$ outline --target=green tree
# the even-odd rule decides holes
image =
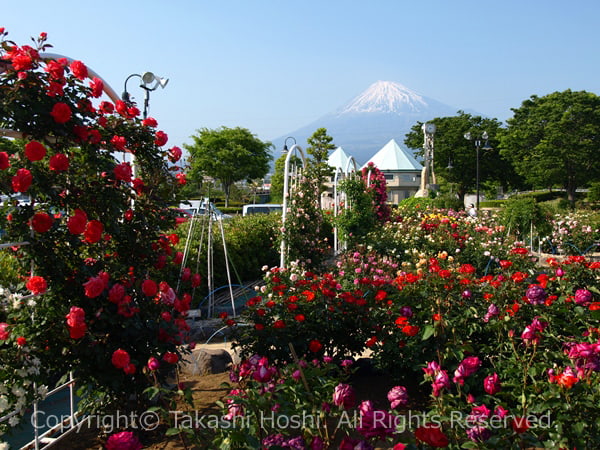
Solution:
[[[183,145],[189,153],[189,160],[190,170],[188,177],[193,180],[197,180],[207,176],[217,179],[222,183],[225,196],[225,203],[228,207],[231,187],[235,182],[243,180],[250,180],[263,177],[267,174],[272,156],[269,151],[272,144],[268,142],[262,142],[248,130],[240,127],[233,128],[221,127],[220,129],[212,130],[205,128],[201,129],[197,135],[192,136],[194,143],[190,145]]]
[[[318,128],[307,140],[307,153],[310,157],[307,163],[307,175],[317,180],[317,184],[319,187],[319,194],[324,190],[324,183],[328,177],[332,176],[334,172],[332,168],[327,163],[330,151],[337,147],[333,143],[333,138],[327,134],[327,128]]]
[[[516,171],[534,186],[544,187],[561,186],[566,190],[569,202],[574,206],[576,189],[598,179],[600,175],[600,155],[597,151],[600,147],[600,96],[584,91],[575,92],[567,90],[540,97],[534,95],[523,102],[520,108],[513,109],[514,115],[507,122],[508,126],[500,141],[502,155],[512,161]]]
[[[476,149],[473,142],[464,138],[465,133],[470,132],[473,137],[481,137],[484,131],[489,135],[488,143],[491,150],[479,150],[479,160],[480,188],[485,183],[495,181],[507,187],[518,185],[519,181],[510,163],[502,158],[497,145],[501,124],[497,119],[484,118],[459,111],[457,116],[437,118],[431,120],[436,126],[434,145],[434,169],[436,176],[452,184],[460,198],[476,187],[477,161]],[[407,134],[404,142],[407,147],[416,150],[417,155],[423,156],[423,138],[422,123],[418,122],[411,128],[411,132]]]

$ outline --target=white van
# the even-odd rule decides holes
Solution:
[[[281,213],[283,209],[283,205],[279,204],[249,204],[243,206],[243,216],[254,214],[268,214],[274,212],[279,212]]]

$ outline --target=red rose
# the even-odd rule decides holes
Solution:
[[[154,141],[157,146],[163,146],[167,143],[168,139],[168,135],[162,131],[157,131],[155,137],[155,141]]]
[[[46,154],[46,149],[40,142],[36,141],[29,141],[25,146],[25,154],[27,158],[31,161],[38,161],[44,158]]]
[[[125,289],[123,285],[119,283],[115,283],[112,287],[109,292],[109,301],[113,303],[118,304],[125,295]]]
[[[91,277],[87,282],[83,284],[84,290],[85,288],[85,293],[86,297],[91,298],[95,298],[101,295],[105,288],[105,284],[104,280],[100,277]]]
[[[282,329],[286,327],[285,323],[283,320],[279,319],[280,320],[276,320],[273,324],[273,328],[280,329]]]
[[[51,77],[57,80],[61,80],[63,78],[64,74],[64,65],[59,62],[55,60],[50,60],[47,64],[45,69],[44,70],[51,75]]]
[[[149,117],[141,121],[143,126],[152,127],[156,127],[157,125],[157,120],[151,117]]]
[[[433,447],[443,448],[449,446],[449,440],[440,429],[438,426],[430,424],[420,427],[415,431],[415,435],[416,439]]]
[[[127,351],[120,349],[116,349],[112,356],[111,361],[114,366],[119,369],[125,369],[130,363],[130,357]]]
[[[68,315],[66,316],[67,320],[67,326],[69,327],[70,337],[73,339],[78,339],[84,336],[87,330],[87,326],[85,322],[85,312],[81,307],[72,306]]]
[[[187,184],[186,174],[184,173],[180,173],[176,174],[176,179],[178,184],[183,185]]]
[[[132,169],[131,165],[127,162],[123,162],[115,166],[114,171],[115,179],[127,182],[131,182],[132,176]]]
[[[90,83],[90,87],[92,91],[92,97],[97,98],[101,96],[104,89],[103,80],[97,77],[94,77]]]
[[[14,192],[26,192],[29,188],[32,182],[33,178],[31,172],[27,169],[22,168],[17,170],[16,174],[12,177],[12,187]]]
[[[25,346],[27,342],[26,338],[22,336],[21,336],[16,339],[16,341],[17,345],[21,346]]]
[[[309,344],[309,350],[314,353],[315,353],[319,352],[322,349],[323,345],[321,344],[319,340],[313,339],[315,340],[311,340]]]
[[[111,144],[118,150],[121,151],[125,150],[126,143],[126,139],[125,137],[114,135],[111,140]]]
[[[39,233],[45,233],[51,228],[53,220],[51,216],[43,212],[39,212],[34,215],[32,220],[31,225],[34,230]]]
[[[1,323],[0,324],[0,340],[7,340],[10,336],[10,331],[8,330],[9,326],[7,323],[3,322]]]
[[[201,276],[198,274],[194,274],[191,279],[191,286],[194,288],[199,286],[201,282]]]
[[[59,124],[63,124],[70,120],[72,113],[70,107],[66,104],[61,102],[57,102],[54,106],[50,114],[54,118],[55,122]]]
[[[68,170],[69,166],[69,159],[65,154],[59,153],[52,156],[49,161],[49,166],[50,170],[58,172]]]
[[[530,427],[528,420],[524,417],[515,417],[512,421],[511,425],[514,431],[519,434],[523,433],[529,429]]]
[[[135,365],[130,363],[123,369],[126,374],[131,375],[135,374],[136,370],[137,370]]]
[[[87,214],[83,211],[79,209],[76,209],[73,216],[70,217],[67,221],[67,226],[71,234],[77,235],[82,234],[85,230],[87,222]]]
[[[0,152],[0,170],[5,170],[10,167],[10,165],[9,156],[7,152]]]
[[[43,277],[39,276],[31,276],[26,284],[26,288],[34,294],[43,294],[47,289],[47,282]]]
[[[83,80],[88,77],[88,70],[84,63],[80,61],[76,60],[78,61],[74,61],[70,64],[70,68],[72,72],[75,77],[81,80]]]
[[[182,155],[182,151],[179,147],[175,146],[169,150],[169,152],[168,159],[173,163],[177,162],[181,157]]]
[[[107,114],[112,114],[114,111],[114,105],[110,102],[106,101],[102,101],[99,106],[99,109],[102,113]]]
[[[147,279],[142,283],[142,290],[144,294],[145,295],[149,297],[153,297],[157,294],[158,290],[158,288],[157,284],[153,280]]]
[[[115,102],[115,108],[117,112],[118,113],[122,116],[126,116],[127,114],[127,104],[121,100],[117,100],[117,102]]]
[[[163,357],[163,360],[170,364],[175,364],[177,363],[179,359],[178,355],[172,352],[166,352]]]
[[[84,233],[85,241],[88,243],[94,243],[98,242],[101,238],[103,231],[103,227],[102,223],[97,220],[91,220],[86,224]]]

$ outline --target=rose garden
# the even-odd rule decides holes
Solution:
[[[236,217],[224,225],[232,257],[264,282],[238,315],[223,313],[221,319],[243,361],[231,369],[229,393],[217,405],[221,412],[211,425],[176,419],[172,411],[181,410],[181,417],[192,417],[195,409],[189,389],[177,380],[177,364],[199,343],[190,342],[187,313],[195,304],[194,290],[203,288],[205,273],[190,265],[182,267],[185,241],[201,239],[188,233],[192,221],[176,226],[175,205],[185,180],[180,148],[167,146],[168,138],[154,118],[142,118],[135,105],[103,99],[104,85],[81,61],[45,58],[46,35],[36,38],[34,47],[12,43],[0,27],[0,127],[9,137],[0,141],[0,191],[5,196],[0,221],[2,232],[0,311],[0,401],[0,433],[15,433],[30,407],[71,372],[77,380],[80,412],[92,415],[130,414],[137,418],[149,411],[161,417],[161,432],[186,448],[359,448],[598,448],[600,444],[600,325],[599,263],[579,249],[593,250],[600,239],[600,218],[592,209],[545,217],[547,232],[535,241],[502,210],[475,218],[448,208],[439,208],[433,199],[411,199],[391,209],[386,203],[384,176],[373,166],[373,177],[361,172],[340,184],[349,206],[336,217],[318,207],[318,183],[308,175],[290,195],[287,220],[283,226],[279,215]],[[372,369],[394,382],[385,399],[357,400],[353,383],[366,354]],[[140,449],[157,439],[138,422],[99,436],[106,449]],[[347,248],[334,256],[332,246],[334,226]],[[287,266],[277,267],[281,238],[286,242]],[[16,201],[17,194],[27,194],[29,203]],[[125,154],[133,155],[133,162],[122,162]]]

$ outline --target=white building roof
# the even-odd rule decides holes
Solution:
[[[336,150],[329,156],[328,161],[328,165],[336,169],[340,168],[343,172],[347,169],[351,170],[354,168],[350,162],[350,167],[348,167],[348,163],[352,157],[345,152],[341,146],[336,148]]]
[[[393,138],[391,140],[363,165],[361,169],[367,166],[370,161],[380,170],[385,171],[421,171],[423,167],[408,151],[401,148]]]

